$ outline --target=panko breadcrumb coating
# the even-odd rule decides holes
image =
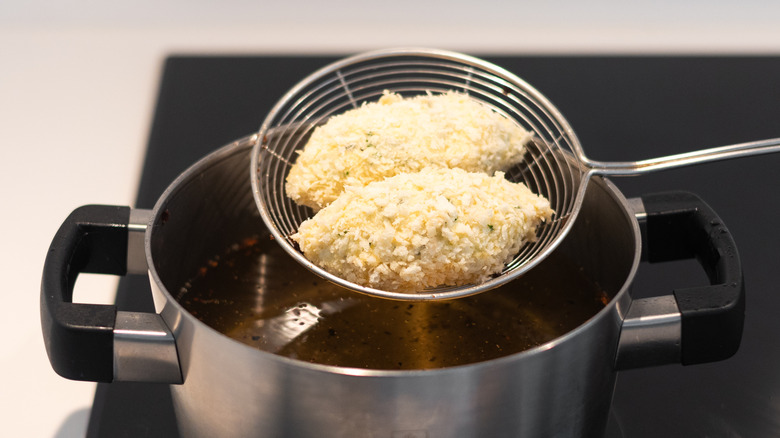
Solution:
[[[492,174],[496,171],[505,171],[522,160],[525,145],[532,135],[516,123],[464,94],[455,92],[435,95],[423,95],[405,98],[398,94],[386,92],[377,102],[366,103],[358,108],[333,116],[323,125],[316,128],[292,167],[286,179],[286,192],[296,203],[311,207],[316,211],[333,202],[346,187],[357,187],[401,173],[416,172],[427,166],[459,168],[469,171]]]
[[[431,287],[450,285],[454,286],[483,282],[502,270],[525,242],[535,240],[536,230],[540,223],[550,219],[553,213],[547,200],[533,193],[523,183],[513,183],[505,179],[501,171],[492,176],[457,169],[426,168],[416,173],[404,173],[360,187],[349,188],[335,201],[301,224],[298,233],[292,236],[308,259],[329,272],[357,284],[388,291],[412,292]]]

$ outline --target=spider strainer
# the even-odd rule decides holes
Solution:
[[[296,260],[321,277],[347,288],[369,295],[399,300],[438,300],[469,296],[500,286],[530,270],[554,250],[570,230],[583,201],[588,179],[594,175],[630,175],[735,157],[780,151],[780,139],[734,145],[638,162],[601,162],[588,159],[571,127],[556,108],[541,94],[517,76],[488,62],[462,54],[432,49],[407,48],[369,52],[344,59],[314,72],[285,94],[269,113],[261,126],[251,159],[251,176],[254,195],[261,217],[278,243]],[[426,289],[415,293],[404,293],[374,289],[350,282],[328,272],[307,260],[290,238],[302,222],[314,214],[310,208],[297,205],[285,192],[285,180],[298,151],[304,147],[313,129],[326,122],[329,117],[378,99],[386,90],[406,96],[453,91],[465,93],[519,124],[535,135],[533,141],[526,145],[527,152],[523,161],[506,172],[507,179],[525,184],[533,191],[547,198],[555,212],[553,219],[539,226],[536,241],[527,243],[499,274],[486,282],[461,286]]]

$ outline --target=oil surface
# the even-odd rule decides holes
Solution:
[[[321,364],[374,369],[424,369],[452,366],[488,360],[512,354],[543,344],[577,327],[604,307],[609,298],[570,261],[556,253],[524,276],[500,288],[470,297],[441,302],[400,302],[365,296],[322,280],[290,258],[267,234],[235,244],[223,254],[207,262],[182,290],[178,299],[189,312],[211,327],[245,344],[280,355]]]

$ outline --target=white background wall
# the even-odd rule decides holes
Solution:
[[[0,178],[2,213],[0,217],[0,274],[4,287],[0,317],[0,436],[83,436],[95,385],[64,380],[53,373],[46,357],[40,333],[38,306],[40,275],[48,244],[62,220],[73,208],[86,203],[130,204],[135,195],[162,59],[168,53],[341,53],[401,45],[431,46],[468,52],[521,53],[741,53],[780,54],[780,2],[704,0],[682,1],[559,0],[537,1],[465,0],[323,1],[192,1],[6,0],[0,3]],[[111,302],[116,279],[88,278],[80,281],[76,298],[89,302]]]

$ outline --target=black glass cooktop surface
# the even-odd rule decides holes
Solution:
[[[735,356],[723,362],[692,366],[672,365],[620,372],[616,387],[608,435],[632,437],[780,437],[780,298],[776,278],[780,270],[780,228],[780,154],[705,165],[638,177],[613,179],[628,197],[674,189],[696,192],[717,211],[734,236],[742,258],[747,294],[745,326],[741,348]],[[780,137],[780,57],[733,56],[488,56],[484,57],[519,75],[548,97],[569,120],[590,158],[601,160],[637,160],[749,140]],[[168,184],[188,166],[214,149],[257,130],[268,110],[294,83],[336,57],[274,56],[171,56],[165,62],[142,176],[135,207],[150,209]],[[88,437],[174,437],[178,436],[168,385],[114,383],[98,385],[88,431]],[[704,277],[694,264],[643,265],[633,287],[635,296],[665,295],[673,288],[696,284]],[[121,279],[116,302],[120,310],[152,310],[148,281],[144,276]]]

